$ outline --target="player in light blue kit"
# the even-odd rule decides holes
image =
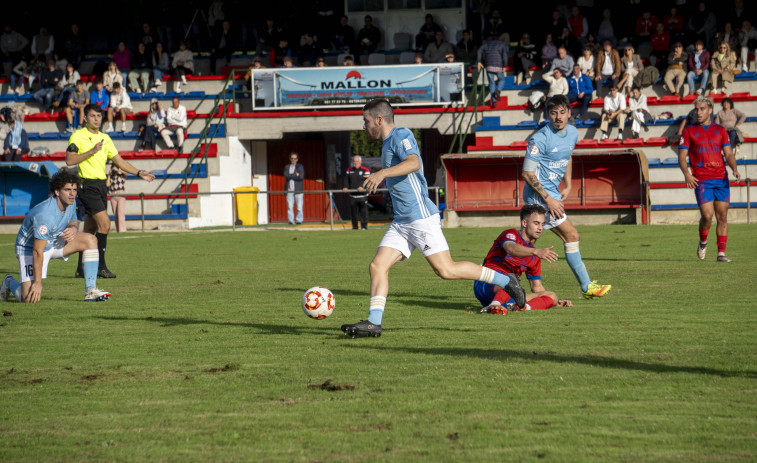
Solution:
[[[11,293],[18,301],[34,303],[41,301],[42,279],[46,278],[48,264],[51,259],[67,259],[73,253],[83,251],[83,267],[85,279],[85,301],[104,301],[110,298],[110,293],[97,289],[96,284],[99,256],[95,235],[78,232],[75,201],[81,179],[75,174],[63,168],[52,176],[49,183],[51,196],[31,209],[25,218],[17,236],[15,251],[19,262],[20,283],[9,274],[5,276],[0,287],[0,300],[7,301]]]
[[[563,240],[566,259],[578,281],[585,298],[602,297],[611,289],[611,285],[601,285],[590,279],[580,254],[579,245],[579,233],[566,215],[564,202],[571,192],[572,163],[571,156],[578,139],[577,128],[567,123],[570,116],[570,103],[565,95],[556,95],[547,104],[549,123],[537,132],[530,138],[523,166],[523,177],[526,183],[523,193],[523,199],[528,204],[541,204],[549,211],[546,217],[545,229],[550,229]],[[565,181],[565,188],[560,191],[560,183]]]
[[[388,272],[394,264],[408,258],[416,248],[421,251],[437,275],[446,280],[458,279],[477,280],[503,287],[520,308],[524,307],[526,300],[525,292],[514,274],[506,275],[470,262],[456,262],[452,260],[446,240],[442,232],[438,209],[429,197],[417,143],[410,129],[394,126],[394,110],[386,100],[378,99],[370,101],[363,109],[364,129],[372,139],[383,140],[382,153],[382,169],[366,178],[363,185],[369,194],[373,194],[384,179],[391,196],[394,209],[394,219],[379,245],[377,252],[369,267],[371,282],[371,294],[368,319],[354,324],[345,324],[340,328],[351,337],[380,336],[382,331],[381,323],[389,287]]]

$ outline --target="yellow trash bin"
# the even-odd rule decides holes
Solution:
[[[235,197],[235,201],[237,216],[237,224],[248,225],[258,225],[257,215],[258,217],[257,194],[260,190],[256,187],[239,187],[232,190],[236,193]]]

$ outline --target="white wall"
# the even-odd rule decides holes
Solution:
[[[219,155],[219,175],[209,177],[209,191],[214,192],[226,192],[238,187],[251,186],[252,174],[252,158],[250,154],[240,141],[238,137],[228,136],[229,153],[227,157]],[[233,216],[231,195],[212,195],[199,197],[201,208],[201,217],[189,217],[189,228],[212,226],[231,226]]]

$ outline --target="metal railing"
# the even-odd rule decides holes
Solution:
[[[480,70],[476,67],[473,73],[473,79],[472,88],[463,111],[460,118],[459,124],[457,124],[453,138],[448,153],[462,153],[465,141],[470,131],[470,127],[478,123],[480,114],[479,115],[478,107],[483,104],[485,98],[486,84],[484,80],[485,73],[484,70]]]

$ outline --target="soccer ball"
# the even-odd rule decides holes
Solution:
[[[304,312],[308,317],[316,319],[324,319],[331,315],[335,306],[335,298],[331,291],[326,288],[318,286],[316,286],[307,290],[302,297],[302,308]]]

